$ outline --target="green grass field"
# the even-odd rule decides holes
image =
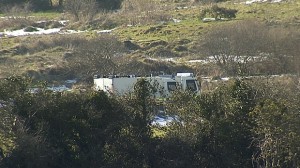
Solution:
[[[163,48],[180,55],[182,57],[192,57],[185,52],[177,51],[178,48],[183,47],[190,49],[196,46],[198,41],[204,37],[205,35],[216,27],[244,20],[256,20],[266,23],[271,26],[280,26],[288,28],[295,27],[299,30],[300,24],[300,0],[277,3],[259,3],[247,5],[230,1],[217,4],[222,7],[238,10],[237,17],[229,21],[204,22],[199,18],[201,9],[209,8],[209,5],[202,5],[198,4],[191,6],[187,4],[187,8],[177,8],[173,7],[161,13],[170,17],[167,21],[157,23],[153,22],[128,26],[130,18],[127,21],[125,14],[111,15],[107,14],[111,22],[116,23],[116,27],[113,33],[121,40],[130,40],[144,48],[139,51],[140,55],[147,53],[155,53],[156,50]],[[56,65],[55,63],[62,64],[62,55],[70,48],[53,45],[47,48],[38,49],[39,41],[45,43],[56,37],[47,35],[44,37],[39,36],[21,37],[14,37],[10,38],[4,37],[0,39],[0,58],[2,61],[0,64],[0,76],[6,76],[14,73],[19,74],[23,74],[29,70],[38,71]],[[64,20],[69,18],[65,13],[51,12],[40,12],[30,14],[30,21],[34,22],[38,20]],[[26,44],[29,48],[33,48],[33,51],[23,53],[15,52],[16,47]],[[103,29],[100,24],[94,22],[91,26],[82,26],[84,27],[90,27],[89,30],[98,30]],[[94,38],[94,33],[87,33],[86,38]],[[136,12],[136,16],[130,15],[136,19],[140,15]],[[77,27],[73,25],[80,25],[81,23],[73,24],[72,28]],[[176,23],[172,20],[176,19],[181,20]],[[56,50],[57,46],[61,49]],[[183,3],[179,6],[185,6]],[[0,16],[4,16],[2,13]],[[4,30],[4,26],[1,30]]]

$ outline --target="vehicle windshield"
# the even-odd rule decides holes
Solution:
[[[175,91],[176,89],[176,82],[167,82],[168,91]]]
[[[186,89],[189,90],[193,91],[197,91],[196,81],[194,80],[186,80]]]

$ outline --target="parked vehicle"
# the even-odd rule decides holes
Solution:
[[[171,95],[173,90],[180,89],[185,90],[189,90],[198,94],[200,94],[200,88],[199,83],[194,76],[193,73],[177,73],[177,76],[169,75],[150,76],[146,77],[138,77],[134,75],[124,76],[111,75],[107,76],[100,76],[96,75],[94,78],[94,84],[95,90],[101,90],[110,94],[113,94],[122,95],[128,92],[133,91],[135,85],[139,79],[143,78],[150,82],[152,85],[156,87],[158,91],[155,94],[155,96],[160,97],[167,97]]]

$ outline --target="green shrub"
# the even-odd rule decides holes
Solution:
[[[222,7],[217,6],[219,5],[214,5],[208,8],[204,8],[206,9],[201,10],[200,14],[200,18],[202,19],[207,15],[208,15],[216,19],[216,20],[220,20],[225,18],[227,19],[231,19],[236,18],[236,13],[239,11],[235,9],[229,9]]]
[[[33,32],[38,31],[38,29],[34,27],[30,26],[28,27],[27,27],[23,30],[26,32]]]

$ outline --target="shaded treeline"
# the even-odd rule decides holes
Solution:
[[[31,167],[125,167],[260,167],[299,167],[299,144],[300,136],[299,129],[300,125],[299,106],[299,84],[295,77],[288,77],[281,79],[266,78],[247,80],[233,80],[213,91],[199,95],[186,92],[176,92],[164,103],[168,114],[177,116],[176,121],[167,127],[159,127],[151,125],[152,120],[157,103],[151,93],[156,90],[144,80],[139,81],[134,92],[122,97],[107,96],[104,92],[87,91],[82,93],[73,92],[55,93],[41,89],[39,93],[29,93],[30,80],[22,78],[14,77],[1,80],[0,87],[0,95],[1,105],[0,146],[3,151],[0,163],[1,167]],[[162,136],[158,136],[157,130],[164,132]]]
[[[18,5],[28,3],[31,5],[32,9],[37,10],[35,11],[40,11],[53,9],[62,8],[65,2],[69,0],[1,0],[0,3],[0,5]],[[97,3],[99,8],[110,10],[113,9],[118,9],[120,6],[122,2],[122,0],[95,0]],[[90,0],[85,0],[87,4],[88,2],[89,4]],[[73,1],[77,1],[79,0],[75,0]]]

